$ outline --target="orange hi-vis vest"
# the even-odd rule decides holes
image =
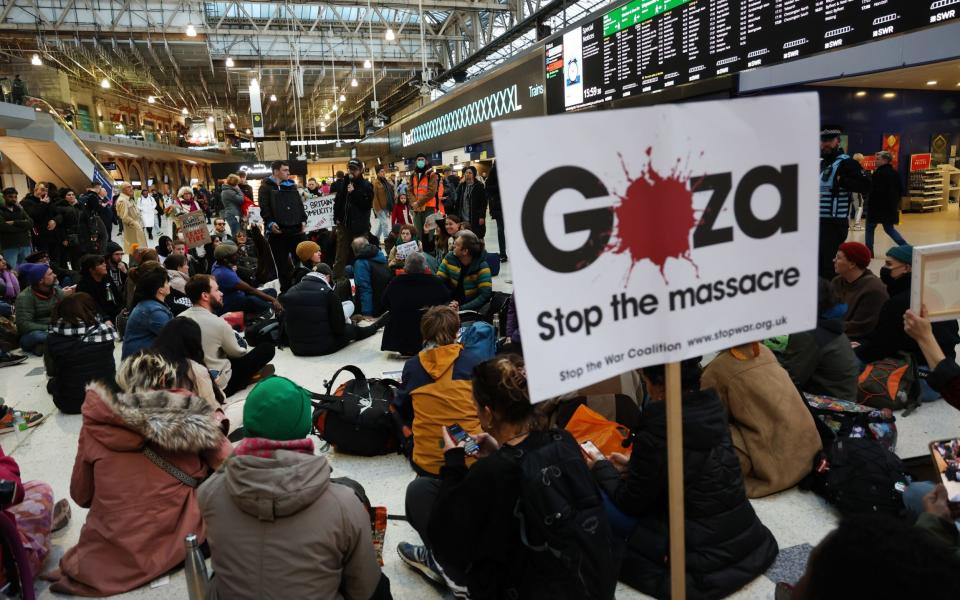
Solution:
[[[443,178],[438,174],[433,171],[429,172],[425,172],[423,177],[419,178],[417,173],[414,173],[411,179],[412,186],[415,191],[417,200],[427,195],[429,189],[430,175],[435,173],[438,178],[438,185],[437,192],[433,198],[421,206],[418,211],[428,208],[437,209],[438,205],[442,207],[442,202],[438,204],[438,198],[442,198],[444,193]]]

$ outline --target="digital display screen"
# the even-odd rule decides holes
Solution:
[[[599,103],[663,89],[817,54],[960,18],[960,0],[635,0],[610,11],[545,43],[547,104],[549,114],[579,109]]]

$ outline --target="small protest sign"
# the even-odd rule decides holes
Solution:
[[[420,250],[419,249],[418,242],[414,241],[396,245],[396,254],[397,258],[401,260],[405,260],[408,256]]]
[[[335,195],[329,195],[318,197],[311,197],[305,203],[305,209],[307,216],[306,231],[315,231],[321,229],[332,229],[334,225],[334,203]]]
[[[182,214],[177,217],[179,224],[179,229],[188,248],[194,248],[201,247],[211,242],[211,237],[207,228],[206,217],[202,211],[193,211],[193,212]]]
[[[531,399],[539,401],[645,366],[671,363],[764,338],[812,329],[816,324],[818,223],[818,99],[810,93],[499,121],[493,123],[504,215]]]
[[[257,225],[262,225],[263,221],[259,207],[254,206],[249,208],[247,214],[247,220],[248,224],[252,226]]]
[[[960,241],[938,244],[914,247],[911,277],[911,309],[919,315],[923,306],[927,309],[929,319],[934,322],[956,320],[960,315]]]

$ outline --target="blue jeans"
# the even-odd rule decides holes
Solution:
[[[48,333],[47,331],[35,330],[20,337],[20,345],[23,350],[31,353],[37,356],[42,356],[44,348],[41,347],[45,345]]]
[[[241,311],[247,314],[259,314],[272,307],[272,303],[251,294],[247,294],[243,297],[232,296],[229,300],[224,302],[224,312],[230,312]],[[264,290],[265,294],[275,297],[277,291],[273,289]]]
[[[898,245],[905,245],[907,242],[896,229],[893,224],[882,224],[883,229],[890,238]],[[866,225],[865,234],[865,244],[873,255],[874,237],[875,229],[878,223],[872,223],[868,222]]]
[[[18,247],[6,248],[2,250],[2,254],[10,269],[16,270],[17,266],[26,262],[26,258],[31,254],[31,246],[22,246]]]
[[[389,235],[391,230],[390,221],[391,214],[386,210],[382,210],[375,213],[375,216],[377,224],[376,235],[381,238],[385,238]]]
[[[628,539],[639,524],[639,520],[620,511],[606,493],[601,491],[604,508],[607,515],[608,521],[614,534],[621,539]]]
[[[5,301],[0,300],[0,316],[7,317],[12,317],[13,313],[13,307]]]

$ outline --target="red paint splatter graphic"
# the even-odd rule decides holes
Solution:
[[[627,280],[635,265],[643,260],[648,260],[658,267],[666,283],[664,270],[668,259],[684,259],[697,268],[691,257],[690,233],[699,222],[693,204],[693,193],[696,186],[690,186],[690,174],[682,171],[679,158],[668,175],[663,176],[653,169],[651,162],[652,147],[646,150],[646,167],[638,178],[632,178],[620,154],[620,159],[629,184],[624,195],[616,194],[620,199],[620,204],[611,207],[617,222],[615,226],[616,236],[606,250],[616,254],[629,253],[631,265]]]

